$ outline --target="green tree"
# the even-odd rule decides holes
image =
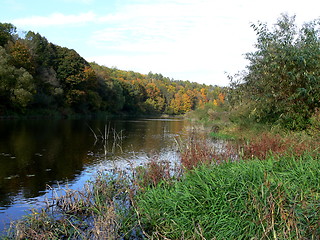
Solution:
[[[33,78],[24,68],[17,68],[10,64],[10,55],[6,53],[5,49],[0,46],[0,105],[3,110],[7,110],[11,108],[22,111],[24,111],[33,98],[35,91],[35,86]]]
[[[248,53],[246,56],[250,63],[247,67],[248,71],[242,76],[242,83],[236,86],[246,93],[242,100],[250,105],[249,115],[253,117],[258,121],[274,123],[278,123],[290,129],[300,129],[306,127],[311,116],[320,105],[319,103],[320,91],[320,44],[319,31],[320,21],[315,21],[304,24],[299,30],[295,23],[295,17],[290,17],[287,14],[282,16],[270,31],[266,23],[253,24],[252,26],[257,35],[256,52]]]
[[[8,43],[9,40],[13,40],[13,37],[16,32],[16,27],[9,23],[0,23],[0,46],[3,46]]]

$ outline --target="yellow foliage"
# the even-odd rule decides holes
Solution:
[[[218,100],[220,104],[224,104],[225,96],[223,93],[219,93],[218,98]]]
[[[219,93],[218,98],[219,99],[214,99],[213,101],[213,105],[216,106],[220,106],[224,104],[225,95],[223,93]]]

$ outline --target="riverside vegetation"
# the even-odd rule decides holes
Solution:
[[[47,208],[37,210],[12,226],[5,239],[259,239],[320,239],[320,157],[319,150],[320,130],[319,91],[320,65],[320,52],[319,22],[315,21],[304,25],[299,31],[294,23],[294,18],[283,15],[270,31],[264,23],[252,26],[258,35],[257,51],[247,55],[250,62],[247,73],[243,73],[233,79],[231,86],[209,103],[205,104],[188,114],[189,118],[204,125],[206,132],[211,132],[210,137],[191,130],[190,136],[177,142],[180,153],[180,164],[175,166],[167,162],[159,162],[155,156],[144,167],[132,168],[130,172],[117,171],[101,173],[86,185],[83,191],[65,190],[66,194],[55,198],[48,202]],[[212,142],[223,138],[225,145],[223,149],[213,147]]]

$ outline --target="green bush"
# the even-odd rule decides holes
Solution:
[[[295,22],[295,17],[291,17],[283,15],[270,30],[266,23],[251,24],[257,35],[256,51],[251,53],[246,53],[246,59],[250,61],[246,72],[237,76],[232,84],[233,88],[230,92],[229,97],[233,102],[235,109],[239,105],[248,106],[248,111],[245,111],[245,118],[253,119],[258,122],[278,124],[288,129],[295,130],[305,129],[309,125],[309,120],[315,109],[320,107],[319,99],[320,95],[319,81],[320,77],[320,63],[319,59],[320,53],[319,21],[313,21],[305,24],[299,29]]]

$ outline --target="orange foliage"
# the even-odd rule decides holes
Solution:
[[[91,67],[85,66],[84,71],[83,69],[84,77],[84,78],[87,83],[87,87],[92,88],[98,87],[97,86],[98,82],[97,81],[97,77],[95,72]]]
[[[219,93],[218,98],[213,100],[213,105],[216,106],[220,106],[224,104],[225,100],[225,95],[223,93]]]
[[[154,99],[158,96],[160,95],[160,89],[155,85],[157,84],[152,83],[148,83],[146,86],[146,90],[147,94],[150,98]]]
[[[221,105],[224,104],[225,98],[225,94],[221,93],[219,93],[218,98],[218,100]]]

